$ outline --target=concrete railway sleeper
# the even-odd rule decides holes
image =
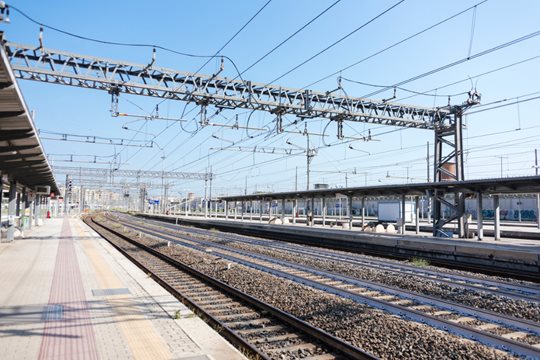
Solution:
[[[203,252],[212,246],[212,253],[225,259],[293,281],[374,307],[411,320],[426,324],[445,331],[503,350],[527,357],[540,357],[540,329],[536,323],[499,315],[491,312],[458,305],[408,292],[358,280],[259,255],[225,247],[215,243],[175,234],[168,235],[165,230],[157,231],[149,228],[147,224],[139,225],[130,224],[124,219],[121,223],[137,231],[143,231],[164,241],[173,241]],[[487,331],[502,327],[507,328],[503,337]],[[469,326],[470,322],[479,322],[475,325]],[[446,320],[454,314],[454,319]]]
[[[145,271],[152,274],[155,279],[213,326],[232,343],[247,353],[249,357],[263,359],[294,359],[298,358],[329,359],[351,358],[358,359],[376,359],[376,357],[337,338],[297,318],[225,284],[138,242],[103,224],[96,222],[91,218],[86,218],[85,222],[111,243],[116,248]]]

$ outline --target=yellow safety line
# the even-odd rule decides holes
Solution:
[[[170,359],[172,356],[164,340],[156,331],[152,323],[147,319],[142,311],[135,305],[136,299],[131,295],[115,295],[104,297],[115,313],[114,321],[119,327],[132,352],[135,359]],[[123,288],[125,286],[115,273],[112,271],[99,251],[94,246],[94,239],[86,240],[79,222],[77,220],[76,232],[81,238],[80,242],[94,269],[99,284],[101,289],[114,288]]]

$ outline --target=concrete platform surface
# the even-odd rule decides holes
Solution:
[[[49,219],[45,225],[24,233],[25,237],[8,244],[0,244],[0,359],[178,359],[193,360],[216,359],[245,359],[242,355],[192,312],[77,218]]]

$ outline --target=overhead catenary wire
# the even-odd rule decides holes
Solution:
[[[413,90],[398,86],[397,86],[393,88],[400,90],[418,95],[423,95],[433,97],[452,97],[466,94],[469,92],[462,92],[450,94],[431,94],[428,92],[421,92]],[[380,88],[387,88],[392,86],[390,85],[380,85],[363,82],[343,77],[340,77],[340,79],[353,83],[366,86]]]
[[[252,21],[270,4],[272,0],[267,0],[263,5],[255,14],[251,16],[249,20],[241,27],[237,30],[235,34],[231,37],[216,51],[214,55],[205,62],[199,69],[194,72],[197,73],[203,69],[212,59],[213,58],[218,57],[222,50],[234,40]],[[242,73],[239,73],[238,76],[242,76]]]
[[[420,92],[418,93],[424,94],[432,92],[465,82],[469,82],[473,79],[475,79],[504,70],[519,65],[535,60],[540,59],[540,54],[535,56],[531,57],[515,62],[499,67],[489,70],[485,72],[464,78],[460,80],[456,81],[434,88]],[[401,101],[415,97],[419,95],[419,94],[414,94],[409,96],[396,99],[391,101],[392,103]]]
[[[445,23],[469,11],[478,6],[487,2],[489,0],[484,0],[472,6],[467,8],[444,19],[432,25],[427,27],[422,30],[399,41],[355,62],[328,75],[303,87],[302,89],[305,89],[337,75],[368,60],[385,52],[410,40]]]
[[[400,0],[385,10],[373,17],[369,20],[334,42],[305,60],[271,81],[267,84],[271,84],[279,80],[301,67],[327,51],[337,45],[357,32],[378,19],[386,14],[404,2],[406,0]]]
[[[342,1],[341,0],[337,0],[327,7],[321,12],[290,35],[259,58],[246,68],[240,72],[240,76],[251,69],[290,40],[294,37],[299,33],[310,25],[335,6]]]
[[[195,54],[176,50],[171,48],[156,44],[144,43],[124,42],[105,40],[82,35],[53,26],[44,23],[31,17],[24,11],[10,4],[9,7],[19,13],[25,18],[31,22],[43,28],[49,29],[71,37],[91,42],[107,45],[127,47],[149,48],[154,50],[157,49],[174,54],[192,58],[207,58],[212,59],[218,57],[225,59],[230,62],[238,75],[242,79],[240,72],[234,60],[230,57],[222,54],[217,56],[215,55],[207,55]]]
[[[423,73],[412,77],[381,89],[364,95],[361,97],[371,97],[378,94],[395,87],[400,86],[412,82],[458,65],[477,58],[522,42],[530,39],[540,35],[540,30],[533,32],[528,34],[485,50],[472,55],[447,64]]]

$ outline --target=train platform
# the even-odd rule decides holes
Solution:
[[[536,277],[540,276],[540,244],[538,240],[511,238],[496,240],[492,238],[485,238],[482,242],[474,239],[442,238],[418,235],[409,230],[405,235],[365,232],[355,229],[351,230],[339,228],[322,227],[321,225],[309,226],[305,224],[270,224],[256,220],[242,220],[196,217],[190,216],[139,214],[147,217],[166,220],[170,222],[209,228],[215,228],[222,231],[227,231],[295,242],[300,242],[316,246],[331,247],[342,250],[371,253],[402,258],[411,258],[418,257],[430,259],[435,263],[443,265],[462,265],[471,269],[478,266],[488,267],[503,274],[506,272]]]
[[[45,225],[25,232],[23,237],[10,243],[0,244],[0,340],[1,358],[8,359],[177,359],[194,360],[217,359],[245,359],[242,355],[202,320],[110,245],[79,219],[66,217],[47,220]]]

